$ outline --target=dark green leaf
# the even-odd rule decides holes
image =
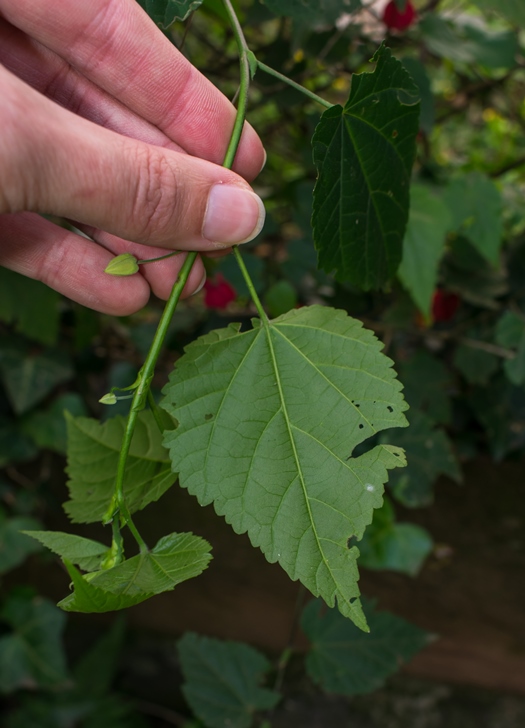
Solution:
[[[416,58],[404,56],[400,59],[403,65],[409,73],[419,90],[421,106],[420,109],[420,128],[427,134],[431,134],[435,121],[435,108],[434,95],[432,91],[431,82],[424,65]]]
[[[68,411],[72,416],[84,416],[88,413],[80,396],[74,393],[67,393],[56,398],[47,410],[38,410],[27,415],[21,422],[21,431],[31,438],[40,449],[48,449],[66,455],[67,439],[67,429],[64,411]]]
[[[109,691],[117,670],[117,663],[124,643],[125,625],[124,620],[120,615],[114,622],[111,628],[81,659],[76,665],[73,674],[76,684],[76,691],[84,698],[94,696],[102,696]]]
[[[102,562],[108,553],[109,547],[92,540],[68,533],[51,531],[42,531],[27,527],[26,530],[27,537],[34,539],[64,559],[66,559],[85,571],[95,571],[99,569]]]
[[[0,638],[0,692],[9,693],[18,688],[51,688],[63,683],[67,676],[65,660],[62,645],[62,634],[65,624],[65,616],[49,602],[39,597],[30,599],[20,596],[12,596],[5,604],[0,614],[0,620],[8,624],[13,631]]]
[[[202,4],[203,0],[138,0],[139,3],[153,20],[156,23],[162,28],[168,28],[171,24],[177,20],[184,20],[195,10]]]
[[[519,28],[525,27],[525,5],[522,0],[478,0],[478,5],[485,10],[491,10],[500,14],[507,19],[510,23],[515,25]]]
[[[446,192],[445,199],[452,214],[452,222],[453,228],[466,237],[478,251],[482,255],[492,264],[498,263],[502,237],[502,202],[500,192],[494,183],[487,176],[477,172],[473,172],[468,174],[457,177],[450,182]]]
[[[454,365],[466,380],[470,384],[487,385],[492,375],[497,371],[499,364],[499,357],[493,354],[465,345],[459,345],[456,350],[454,356]]]
[[[398,275],[401,281],[426,319],[430,320],[433,295],[435,291],[438,277],[438,270],[445,246],[446,235],[451,225],[451,219],[446,205],[429,189],[421,185],[413,185],[411,189],[411,208],[403,248],[403,256]]]
[[[353,76],[350,95],[345,107],[335,106],[324,113],[312,139],[314,159],[318,172],[318,179],[315,187],[312,223],[315,243],[319,256],[319,264],[327,273],[335,270],[338,277],[364,289],[379,288],[395,273],[402,257],[402,243],[408,218],[410,174],[415,155],[415,141],[419,126],[419,108],[416,86],[400,62],[392,57],[389,49],[382,46],[373,58],[377,62],[376,71]]]
[[[461,471],[449,439],[443,430],[435,427],[435,423],[425,414],[412,409],[408,418],[411,427],[406,431],[400,430],[389,434],[389,439],[406,450],[408,466],[400,477],[397,473],[392,473],[390,485],[397,500],[407,507],[421,507],[431,504],[433,500],[433,486],[439,475],[446,475],[459,483],[462,479]]]
[[[0,469],[12,462],[27,461],[32,459],[36,456],[38,451],[31,439],[20,431],[20,424],[8,418],[0,416]]]
[[[294,287],[287,280],[281,280],[271,286],[266,293],[264,300],[269,314],[272,318],[283,314],[289,311],[295,307],[297,303],[297,295]]]
[[[449,424],[451,417],[450,395],[453,390],[453,380],[450,372],[441,360],[424,349],[420,349],[412,358],[399,364],[399,375],[404,387],[404,395],[410,407],[422,410],[432,419],[442,424]]]
[[[182,689],[186,699],[196,716],[209,728],[249,728],[253,725],[254,712],[273,708],[280,699],[280,694],[260,687],[263,676],[270,670],[270,665],[264,656],[246,644],[230,642],[224,642],[188,632],[178,641],[177,646],[184,682]]]
[[[59,384],[68,381],[73,374],[69,358],[60,351],[49,350],[39,354],[32,354],[28,345],[13,339],[7,339],[2,342],[0,353],[0,372],[7,394],[16,414],[22,414],[26,412],[43,399]]]
[[[162,537],[151,551],[133,557],[112,568],[93,573],[84,578],[68,560],[64,561],[73,580],[74,592],[60,602],[58,606],[67,611],[92,612],[114,611],[137,604],[159,593],[172,590],[177,584],[199,575],[207,566],[211,558],[210,552],[211,548],[206,541],[190,533],[174,534]]]
[[[494,378],[489,387],[477,387],[469,398],[469,402],[477,418],[485,429],[490,450],[494,459],[498,461],[502,459],[509,453],[525,447],[525,391],[523,387],[513,386],[503,374]]]
[[[125,420],[118,416],[102,424],[96,420],[84,418],[74,418],[68,415],[68,464],[67,471],[70,479],[68,483],[71,499],[65,505],[65,510],[74,522],[88,523],[102,520],[111,500],[122,438],[125,428]],[[162,444],[162,438],[151,412],[147,410],[140,413],[126,466],[124,486],[127,507],[132,513],[145,507],[148,503],[158,500],[177,478],[171,471],[169,457]]]
[[[385,498],[383,507],[375,512],[372,524],[367,528],[363,537],[358,546],[360,552],[359,565],[366,568],[377,570],[389,570],[416,576],[419,572],[425,560],[432,550],[433,546],[432,538],[426,530],[414,524],[396,522],[393,508],[389,500]]]
[[[386,612],[376,612],[368,601],[364,603],[365,611],[370,627],[370,635],[359,631],[335,610],[326,608],[318,601],[311,601],[302,614],[301,625],[311,644],[306,663],[307,671],[311,678],[328,692],[350,696],[369,693],[381,687],[387,678],[398,671],[402,663],[407,662],[430,642],[428,633],[398,617]]]
[[[22,563],[31,554],[40,551],[41,547],[30,538],[21,531],[40,528],[41,524],[35,519],[21,516],[16,516],[9,519],[1,508],[0,511],[0,574],[6,573]]]
[[[512,359],[505,359],[504,364],[504,370],[508,378],[511,383],[518,386],[525,383],[525,317],[517,314],[511,311],[506,311],[498,322],[496,330],[496,342],[503,347],[516,349],[516,356]]]
[[[60,295],[40,282],[26,277],[5,268],[0,268],[0,319],[8,323],[14,323],[15,329],[24,335],[42,344],[50,346],[55,344],[57,339],[60,313],[59,309]]]
[[[352,459],[353,448],[382,429],[405,425],[403,398],[389,360],[380,353],[382,346],[370,331],[341,311],[318,306],[295,310],[267,324],[254,320],[254,329],[241,334],[237,325],[211,333],[191,344],[173,372],[163,405],[180,425],[166,436],[174,468],[180,472],[180,483],[204,505],[213,502],[217,513],[224,515],[237,533],[247,532],[254,546],[259,546],[270,562],[278,561],[293,579],[299,579],[316,595],[321,595],[332,607],[336,599],[341,611],[365,628],[358,600],[357,549],[346,546],[351,535],[359,539],[372,517],[373,509],[379,507],[388,469],[404,464],[401,450],[380,446]]]
[[[493,69],[503,69],[512,68],[516,63],[516,55],[519,49],[517,35],[511,31],[494,31],[483,25],[478,18],[472,20],[465,14],[455,21],[444,18],[434,13],[428,13],[421,22],[420,26],[425,43],[434,54],[451,61],[468,64],[476,64]]]

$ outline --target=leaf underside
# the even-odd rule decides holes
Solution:
[[[387,470],[404,464],[403,451],[384,444],[352,459],[353,448],[383,429],[407,425],[403,412],[407,408],[390,360],[381,353],[382,343],[344,312],[317,305],[289,312],[266,325],[255,319],[253,330],[241,333],[236,325],[208,334],[188,346],[166,388],[162,405],[180,423],[177,429],[166,434],[165,442],[181,484],[204,505],[213,503],[218,514],[223,515],[237,533],[247,533],[253,545],[259,546],[270,562],[279,562],[292,579],[297,579],[332,607],[336,600],[340,611],[366,630],[366,624],[358,598],[357,547],[348,545],[349,537],[361,538],[375,508],[380,507]]]
[[[64,561],[73,582],[74,591],[57,605],[66,611],[75,611],[84,613],[114,611],[135,605],[157,594],[171,590],[178,584],[202,573],[211,559],[210,546],[206,541],[190,533],[181,533],[163,537],[151,551],[139,554],[110,569],[94,572],[87,578],[80,573],[66,557]]]
[[[163,29],[167,28],[177,20],[183,21],[195,10],[202,4],[203,0],[138,0],[139,3],[153,20],[156,23]]]
[[[418,89],[401,63],[391,56],[390,50],[382,45],[373,58],[377,63],[374,73],[354,74],[349,98],[344,107],[334,106],[324,113],[317,127],[312,141],[314,161],[318,171],[318,178],[315,186],[312,223],[319,264],[328,273],[335,271],[338,278],[364,289],[380,288],[393,276],[401,260],[403,239],[408,218],[410,174],[416,151],[415,141],[419,126]]]
[[[69,476],[68,486],[71,499],[63,505],[72,522],[87,523],[101,521],[110,503],[114,490],[114,481],[126,421],[121,417],[115,417],[104,423],[82,417],[74,418],[66,414],[68,434],[68,461],[67,472]],[[127,506],[131,513],[143,509],[147,504],[158,500],[175,481],[158,427],[150,411],[141,411],[139,415],[125,470],[124,489]]]

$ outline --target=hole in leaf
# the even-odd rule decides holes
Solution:
[[[357,539],[355,535],[351,535],[347,540],[347,548],[350,549],[355,545],[357,544]]]
[[[363,429],[364,427],[364,426],[361,422],[359,425],[359,429]]]
[[[392,413],[393,411],[393,407],[389,405],[388,404],[387,409],[388,411]]]
[[[208,421],[212,419],[213,419],[214,414],[213,416],[213,414],[206,414],[205,416],[205,420]]]

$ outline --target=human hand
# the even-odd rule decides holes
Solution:
[[[142,267],[138,275],[121,279],[102,273],[113,256],[128,251],[140,259],[158,257],[173,249],[211,252],[254,238],[262,226],[265,208],[245,180],[252,180],[264,164],[264,151],[257,134],[246,124],[232,172],[220,167],[230,136],[236,111],[229,101],[176,50],[134,0],[57,0],[51,4],[43,0],[0,0],[0,134],[0,265],[41,281],[83,305],[114,315],[127,315],[145,306],[151,291],[161,298],[167,298],[185,257],[180,255]],[[205,282],[204,266],[198,257],[182,295],[191,295]],[[91,239],[61,228],[36,213],[67,217]]]

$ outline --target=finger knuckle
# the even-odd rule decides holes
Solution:
[[[167,158],[163,150],[152,147],[143,147],[138,153],[137,174],[133,194],[132,212],[134,226],[139,232],[140,239],[146,242],[150,240],[158,240],[168,234],[172,228],[178,205],[178,176],[176,170]]]

